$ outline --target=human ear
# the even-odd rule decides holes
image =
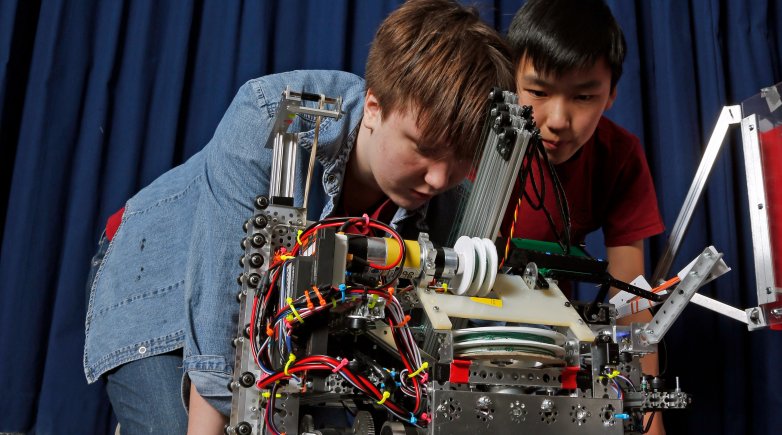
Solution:
[[[377,98],[374,94],[371,89],[367,89],[364,101],[362,123],[368,130],[372,131],[379,126],[382,120],[382,112],[380,104]]]
[[[617,94],[616,85],[614,85],[611,90],[609,97],[604,108],[604,112],[605,111],[611,108],[616,98]]]

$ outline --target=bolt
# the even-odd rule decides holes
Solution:
[[[776,308],[771,310],[771,314],[775,316],[776,317],[782,317],[782,308]]]
[[[570,307],[571,305],[571,303],[566,301],[564,304],[565,307]]]
[[[440,309],[439,306],[433,306],[433,310],[436,312],[439,312]]]
[[[649,329],[645,332],[649,335],[654,335],[655,333],[655,331],[651,329]]]
[[[754,124],[750,124],[749,126],[749,130],[752,131],[754,131],[755,127]]]
[[[552,411],[554,407],[553,402],[549,399],[545,399],[541,404],[541,410],[545,412],[550,412]]]
[[[772,294],[772,289],[771,287],[767,287],[766,289],[766,293],[768,294]]]
[[[758,323],[759,321],[759,312],[757,308],[755,309],[753,309],[750,314],[750,320],[754,323]]]
[[[758,209],[762,210],[764,207],[765,206],[761,203],[757,205]]]

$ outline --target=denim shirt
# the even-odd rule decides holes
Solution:
[[[238,310],[236,277],[242,272],[238,260],[242,253],[240,242],[244,235],[242,223],[253,215],[252,201],[259,194],[268,194],[273,150],[265,147],[271,130],[281,93],[288,85],[292,90],[343,97],[343,115],[339,120],[324,118],[321,124],[313,182],[307,205],[309,220],[321,219],[333,212],[339,199],[346,165],[353,143],[346,139],[357,127],[362,117],[365,86],[361,78],[348,73],[333,71],[294,71],[251,80],[242,86],[207,145],[183,164],[168,171],[126,202],[123,218],[92,283],[86,320],[84,367],[86,378],[91,384],[109,370],[133,360],[184,348],[184,372],[204,398],[227,399],[220,411],[227,414],[230,406],[230,393],[227,387],[233,371],[234,351],[231,342],[237,331]],[[453,210],[465,191],[460,187],[438,197],[416,210],[399,209],[390,224],[405,237],[414,239],[419,231],[429,231],[433,241],[445,241],[453,221]],[[314,116],[298,116],[289,130],[302,132],[299,143],[298,172],[295,181],[295,205],[301,208],[307,168],[314,132]]]

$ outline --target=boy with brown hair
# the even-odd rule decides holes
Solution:
[[[364,80],[348,73],[332,71],[297,71],[253,79],[242,87],[205,148],[140,191],[110,221],[94,264],[86,326],[84,365],[88,382],[106,377],[109,396],[124,433],[222,433],[231,398],[227,386],[232,376],[237,312],[235,280],[243,222],[252,215],[253,197],[268,192],[273,152],[264,146],[271,130],[280,93],[289,85],[292,90],[343,97],[343,115],[339,120],[323,119],[320,129],[313,185],[306,204],[310,221],[330,216],[367,214],[387,222],[404,235],[428,230],[433,240],[445,241],[452,219],[449,211],[477,148],[489,89],[494,86],[513,88],[513,74],[505,41],[473,12],[450,0],[413,0],[402,5],[381,24],[371,48]],[[313,139],[314,120],[299,116],[289,130],[301,132],[299,162],[307,162]],[[304,179],[294,182],[296,206],[302,206]],[[182,406],[182,398],[190,409],[189,418]]]

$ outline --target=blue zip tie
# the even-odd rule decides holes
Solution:
[[[345,298],[346,286],[345,284],[339,284],[339,289],[341,293],[341,302],[343,303],[345,302]]]

